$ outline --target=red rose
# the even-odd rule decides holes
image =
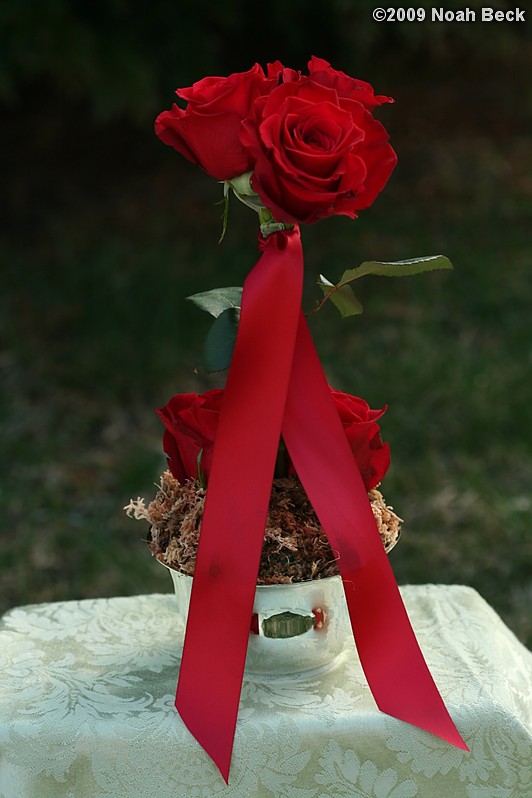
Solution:
[[[308,64],[310,80],[327,87],[335,89],[339,97],[354,100],[360,103],[370,110],[385,103],[394,103],[393,99],[383,95],[375,95],[373,87],[368,82],[353,78],[340,71],[333,69],[328,62],[323,59],[313,56]]]
[[[212,455],[223,395],[223,390],[211,390],[202,395],[192,394],[179,394],[173,397],[164,408],[157,411],[166,428],[163,438],[163,448],[169,459],[169,467],[172,473],[180,482],[198,478],[198,458],[201,452],[201,470],[207,482],[212,462]],[[330,391],[336,406],[350,445],[358,465],[367,490],[371,489],[381,481],[389,467],[390,459],[388,443],[383,444],[377,421],[386,410],[372,410],[364,400],[338,391]],[[289,464],[289,470],[293,472],[293,467]]]
[[[356,218],[356,211],[369,206],[385,185],[397,160],[395,152],[388,142],[388,133],[367,109],[390,100],[380,96],[376,97],[370,85],[332,69],[322,58],[309,61],[310,76],[302,77],[283,69],[283,83],[268,94],[255,100],[250,118],[241,123],[240,140],[250,153],[253,166],[252,186],[277,220],[289,223],[310,223],[334,214],[341,214]]]
[[[279,74],[284,67],[278,62],[270,66],[266,77],[260,65],[256,64],[247,72],[231,74],[227,77],[207,77],[195,83],[191,87],[177,90],[177,95],[188,102],[185,111],[174,104],[171,110],[160,114],[155,121],[155,132],[161,140],[201,167],[210,175],[219,180],[228,180],[252,169],[251,154],[245,150],[238,137],[241,121],[249,115],[255,98],[272,90],[277,83]]]
[[[388,443],[383,443],[380,436],[380,430],[377,421],[385,412],[386,407],[380,410],[371,410],[365,400],[339,391],[332,390],[331,394],[337,409],[352,451],[359,467],[365,486],[368,491],[377,485],[383,478],[387,471],[390,464],[390,452]]]
[[[201,452],[200,466],[205,479],[208,480],[212,458],[212,454],[223,394],[223,390],[211,390],[202,395],[192,394],[180,394],[173,396],[164,407],[156,411],[166,428],[163,437],[163,448],[168,457],[168,465],[174,477],[182,483],[189,479],[198,479],[198,458]]]

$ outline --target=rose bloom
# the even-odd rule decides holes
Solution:
[[[390,465],[390,452],[388,443],[383,443],[380,436],[380,430],[377,421],[385,412],[386,407],[379,410],[372,410],[364,399],[331,389],[331,394],[338,412],[349,443],[360,470],[366,489],[370,490],[381,482]]]
[[[386,183],[397,160],[385,129],[371,114],[375,107],[394,100],[386,96],[375,94],[371,85],[332,68],[327,61],[313,56],[308,64],[309,76],[283,66],[279,61],[269,64],[266,75],[257,63],[248,72],[234,73],[227,77],[207,77],[184,89],[177,90],[178,96],[188,102],[186,109],[175,106],[156,117],[155,130],[161,140],[201,167],[215,179],[228,181],[252,170],[252,186],[276,220],[290,224],[311,223],[332,215],[341,214],[355,218],[358,211],[371,205]]]
[[[166,406],[156,411],[166,428],[163,437],[163,448],[168,457],[168,466],[174,477],[182,483],[189,479],[198,479],[198,457],[203,477],[208,481],[212,460],[212,454],[224,390],[211,390],[201,395],[193,394],[179,394],[172,397]],[[370,490],[382,480],[390,464],[389,444],[382,442],[377,421],[387,409],[371,410],[365,400],[331,389],[331,395],[337,409],[351,449],[359,467],[366,489]],[[293,466],[289,463],[287,472],[294,473]]]
[[[382,95],[375,95],[373,87],[368,82],[353,78],[340,71],[334,69],[328,62],[323,59],[313,56],[308,63],[309,78],[314,82],[333,89],[337,92],[338,97],[357,101],[370,110],[385,103],[394,103],[393,98]]]
[[[385,102],[391,102],[390,98],[375,95],[371,86],[332,69],[326,61],[314,58],[309,63],[310,76],[287,79],[267,96],[260,97],[255,101],[251,118],[242,122],[240,139],[252,155],[253,167],[252,186],[276,220],[288,223],[311,223],[338,213],[355,219],[358,211],[371,205],[386,183],[397,161],[396,155],[388,141],[388,135],[381,123],[374,119],[370,109]]]
[[[162,408],[156,411],[166,428],[163,437],[163,448],[168,458],[168,466],[174,477],[182,483],[189,479],[198,479],[198,459],[201,452],[201,473],[208,479],[212,458],[212,454],[223,394],[223,390],[215,389],[202,394],[177,394]]]
[[[175,103],[170,111],[165,111],[158,116],[155,123],[155,134],[165,143],[171,146],[188,159],[202,167],[209,175],[219,180],[229,180],[253,168],[251,156],[238,139],[241,121],[249,115],[254,101],[258,96],[266,94],[276,86],[282,65],[277,62],[269,66],[267,77],[260,65],[256,64],[247,72],[235,73],[227,77],[207,77],[195,83],[191,87],[176,90],[177,95],[188,102],[185,111]]]

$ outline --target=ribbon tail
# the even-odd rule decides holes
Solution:
[[[239,331],[225,389],[214,449],[197,557],[175,707],[192,734],[217,765],[227,783],[228,778],[258,571],[274,471],[300,313],[303,273],[303,258],[299,229],[269,236],[263,254],[247,278],[244,287]]]
[[[468,750],[446,708],[429,671],[412,628],[375,522],[364,484],[344,431],[304,317],[301,315],[285,411],[282,434],[294,466],[338,559],[353,632],[363,669],[377,705],[385,713],[429,731],[460,748]]]

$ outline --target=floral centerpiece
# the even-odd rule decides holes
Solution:
[[[180,394],[172,397],[165,407],[157,411],[165,427],[162,446],[168,457],[169,470],[163,473],[157,494],[147,507],[143,499],[132,500],[126,509],[129,514],[149,522],[149,547],[156,558],[166,565],[188,575],[193,576],[217,427],[223,398],[223,390],[211,390],[202,395]],[[331,576],[339,573],[336,556],[296,473],[285,446],[281,440],[276,463],[257,580],[258,584],[283,584]],[[385,410],[371,410],[365,400],[331,389],[332,397],[363,480],[385,550],[390,551],[399,538],[401,521],[377,488],[390,464],[389,445],[382,442],[377,421]],[[238,497],[238,479],[234,493]]]
[[[314,56],[305,75],[278,62],[225,77],[207,77],[176,94],[188,104],[159,114],[154,127],[159,138],[224,185],[224,234],[231,194],[258,213],[260,257],[242,287],[223,287],[190,298],[215,318],[201,357],[206,371],[228,371],[225,388],[201,394],[176,394],[158,413],[164,425],[163,445],[169,461],[156,496],[147,506],[142,498],[129,503],[127,512],[150,522],[150,549],[167,566],[194,576],[176,702],[182,719],[227,780],[257,580],[263,584],[293,582],[340,574],[351,626],[368,683],[381,710],[422,727],[459,746],[465,746],[445,708],[418,647],[386,555],[399,536],[400,521],[377,488],[389,465],[389,447],[380,437],[379,420],[385,410],[372,410],[363,399],[336,391],[327,384],[301,308],[303,256],[299,226],[340,214],[353,218],[370,206],[384,187],[396,163],[396,155],[374,111],[393,99],[375,93],[370,84],[350,77]],[[316,309],[331,300],[344,317],[362,312],[352,282],[366,275],[400,276],[451,266],[445,257],[433,256],[389,263],[371,261],[346,271],[335,284],[321,274],[317,283],[323,296]]]

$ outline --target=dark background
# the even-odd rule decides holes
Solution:
[[[219,247],[221,186],[154,138],[153,117],[174,102],[174,90],[210,74],[226,74],[277,59],[302,70],[313,53],[397,99],[378,112],[398,153],[399,164],[382,196],[356,221],[332,219],[304,230],[308,308],[317,300],[316,277],[322,271],[331,279],[366,259],[399,259],[442,252],[454,261],[455,271],[399,280],[368,278],[360,289],[365,315],[342,322],[329,307],[313,318],[312,327],[329,379],[335,387],[364,396],[375,407],[390,405],[380,427],[392,448],[393,463],[382,490],[405,521],[403,539],[390,557],[399,582],[460,582],[474,585],[524,641],[530,642],[532,430],[530,382],[531,351],[531,23],[431,23],[380,23],[372,21],[373,3],[342,0],[256,4],[234,0],[225,2],[17,1],[0,6],[1,225],[0,362],[1,464],[0,609],[28,602],[170,590],[168,576],[150,559],[142,541],[146,529],[125,517],[121,509],[133,496],[151,496],[164,462],[154,407],[165,403],[172,393],[203,389],[220,383],[194,371],[208,322],[183,297],[220,285],[240,284],[256,258],[255,221],[248,209],[232,207],[229,233]]]

